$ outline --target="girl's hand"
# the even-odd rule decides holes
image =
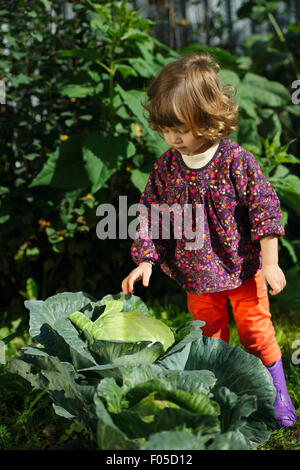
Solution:
[[[272,295],[276,295],[282,291],[286,285],[286,280],[283,272],[277,263],[273,265],[263,265],[260,272],[263,290],[267,289],[269,284],[272,289],[268,292]]]
[[[149,285],[149,280],[152,273],[152,267],[151,263],[145,262],[143,262],[138,265],[138,267],[133,270],[122,282],[122,290],[124,294],[128,294],[129,292],[133,294],[134,290],[134,284],[135,282],[140,280],[141,279],[143,280],[143,284],[145,287]]]

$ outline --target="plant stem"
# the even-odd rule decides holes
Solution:
[[[111,66],[109,67],[105,64],[99,60],[94,61],[105,69],[109,74],[109,104],[109,113],[110,125],[110,129],[113,129],[114,123],[114,109],[113,105],[114,91],[114,84],[115,66],[114,62],[111,62]]]
[[[285,38],[274,16],[272,13],[268,12],[268,17],[274,28],[281,42],[285,43]]]
[[[109,111],[110,117],[110,129],[113,130],[114,126],[114,108],[113,104],[114,92],[114,78],[115,70],[114,63],[112,63],[111,68],[109,83],[109,89],[110,107]]]

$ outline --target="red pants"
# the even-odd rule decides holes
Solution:
[[[204,336],[219,338],[229,343],[229,330],[228,326],[229,318],[227,309],[229,299],[231,304],[233,313],[237,326],[240,341],[247,351],[260,358],[263,364],[267,366],[275,362],[281,358],[281,351],[275,337],[275,331],[271,319],[271,315],[269,307],[268,291],[262,289],[259,270],[255,275],[240,286],[236,288],[219,292],[196,295],[191,293],[187,293],[188,308],[195,320],[203,320],[206,324],[201,328]]]

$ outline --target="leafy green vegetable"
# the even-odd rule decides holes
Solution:
[[[144,341],[159,342],[163,344],[163,350],[165,351],[174,343],[175,339],[171,329],[161,321],[151,317],[146,317],[136,311],[128,312],[118,311],[123,308],[122,302],[117,302],[116,308],[112,310],[112,306],[108,304],[109,308],[105,310],[103,314],[94,322],[90,321],[82,312],[75,312],[68,317],[74,324],[82,330],[88,330],[94,339],[100,340],[119,341],[127,341],[131,342]]]
[[[30,311],[30,332],[37,345],[22,348],[20,355],[11,359],[10,364],[11,371],[20,375],[30,382],[32,386],[47,391],[51,397],[56,413],[68,419],[79,421],[91,431],[99,449],[108,450],[129,449],[200,449],[205,450],[250,449],[266,440],[276,425],[274,408],[275,390],[270,375],[259,359],[218,339],[202,337],[203,321],[188,322],[173,331],[163,323],[158,321],[149,314],[147,307],[138,297],[127,294],[107,295],[98,301],[84,292],[58,294],[43,301],[33,300],[24,302]]]

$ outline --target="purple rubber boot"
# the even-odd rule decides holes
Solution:
[[[297,416],[293,405],[290,397],[287,391],[285,377],[282,362],[282,358],[267,368],[271,375],[273,379],[274,386],[276,390],[276,396],[274,406],[276,417],[277,428],[292,426],[297,420]]]

